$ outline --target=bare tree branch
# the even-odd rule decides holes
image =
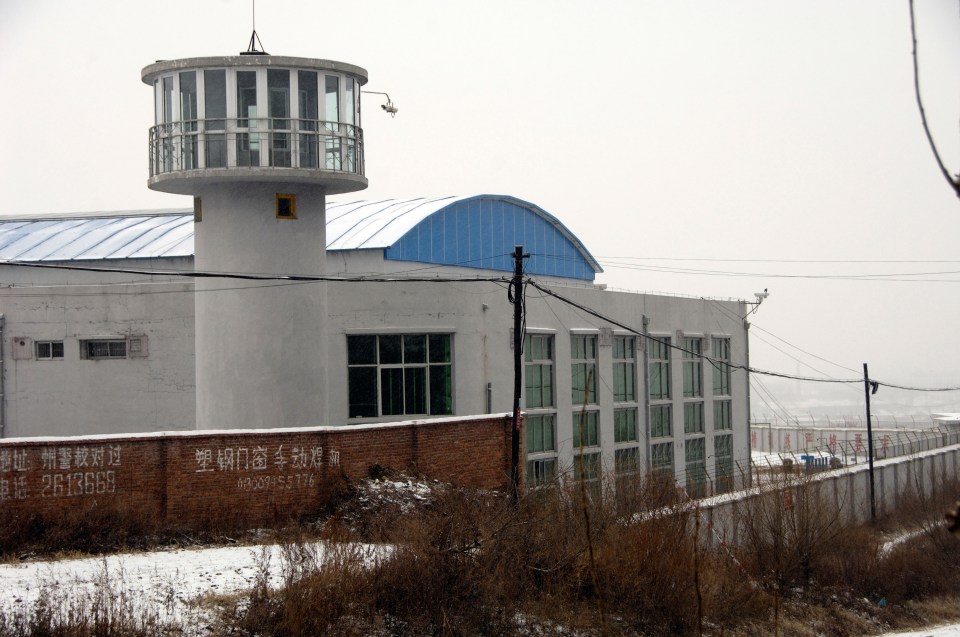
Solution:
[[[958,197],[960,197],[960,177],[955,177],[951,175],[943,163],[931,134],[925,114],[920,91],[917,51],[917,43],[914,10],[914,0],[909,0],[911,34],[913,46],[912,53],[913,60],[914,82],[916,98],[924,130],[929,143],[937,163],[944,177],[954,190]]]

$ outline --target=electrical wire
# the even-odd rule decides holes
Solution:
[[[671,348],[711,362],[715,364],[722,364],[732,369],[742,370],[751,374],[809,382],[836,384],[849,384],[866,382],[863,378],[853,379],[840,379],[807,377],[759,369],[745,365],[741,365],[718,359],[685,349],[672,343],[663,341],[642,331],[615,320],[593,309],[565,297],[552,290],[541,285],[534,280],[530,280],[529,285],[568,304],[592,315],[606,322],[631,332],[646,339],[663,343]],[[903,386],[877,381],[870,381],[882,386],[913,391],[960,391],[960,387],[932,388],[923,389]]]

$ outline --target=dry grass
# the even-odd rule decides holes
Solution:
[[[956,497],[948,484],[937,493],[914,497],[909,512],[878,527],[849,524],[813,483],[794,485],[792,507],[784,507],[783,494],[758,497],[743,504],[738,512],[740,543],[733,553],[711,542],[697,512],[679,499],[673,486],[646,479],[620,486],[617,498],[603,498],[560,485],[528,495],[515,508],[504,494],[456,489],[436,483],[405,497],[388,485],[409,483],[409,478],[393,477],[346,491],[341,505],[323,524],[289,527],[276,533],[283,546],[285,586],[269,589],[266,563],[251,593],[200,601],[220,615],[210,630],[213,635],[449,636],[486,635],[656,636],[679,635],[812,637],[816,635],[861,635],[956,618],[960,591],[960,541],[945,532],[939,513]],[[101,605],[53,615],[43,603],[20,617],[0,617],[0,635],[138,635],[177,634],[121,604],[105,615]],[[882,529],[920,528],[918,535],[884,552]],[[374,560],[358,549],[358,541],[388,542],[393,548]],[[328,549],[319,554],[311,548],[320,533]]]

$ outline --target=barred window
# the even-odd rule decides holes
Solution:
[[[349,418],[356,418],[401,415],[452,415],[452,336],[448,334],[405,334],[401,335],[347,335]]]
[[[95,340],[83,340],[80,342],[81,346],[81,358],[92,360],[103,359],[123,359],[127,357],[126,340],[104,339],[97,339]]]
[[[63,341],[37,341],[35,344],[35,354],[37,360],[59,360],[64,358],[64,346]]]

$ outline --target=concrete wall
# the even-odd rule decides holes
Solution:
[[[139,436],[98,436],[0,440],[0,508],[5,516],[26,521],[35,516],[53,520],[66,519],[96,510],[136,516],[143,525],[194,528],[215,525],[245,528],[278,520],[290,520],[323,507],[342,479],[364,479],[373,465],[414,471],[462,486],[490,489],[509,488],[511,419],[504,415],[379,425],[266,430],[146,434]]]
[[[870,472],[866,463],[804,477],[796,475],[760,489],[753,489],[705,499],[697,502],[697,507],[711,528],[712,541],[738,542],[744,516],[753,502],[762,497],[773,497],[768,502],[789,510],[800,501],[799,489],[806,488],[812,493],[813,503],[821,502],[834,511],[839,511],[842,518],[855,523],[863,523],[870,520]],[[940,492],[947,485],[955,484],[960,466],[960,445],[953,445],[910,455],[878,461],[874,463],[875,514],[880,517]]]
[[[4,317],[2,374],[3,376],[4,437],[194,429],[194,331],[193,282],[189,279],[56,270],[6,266],[2,268],[3,285],[0,289],[0,312]],[[146,337],[146,356],[115,360],[82,360],[80,341],[91,338],[123,338],[135,335]],[[192,260],[160,259],[117,262],[115,266],[139,268],[192,269]],[[35,360],[35,341],[63,340],[65,357],[61,360]]]

